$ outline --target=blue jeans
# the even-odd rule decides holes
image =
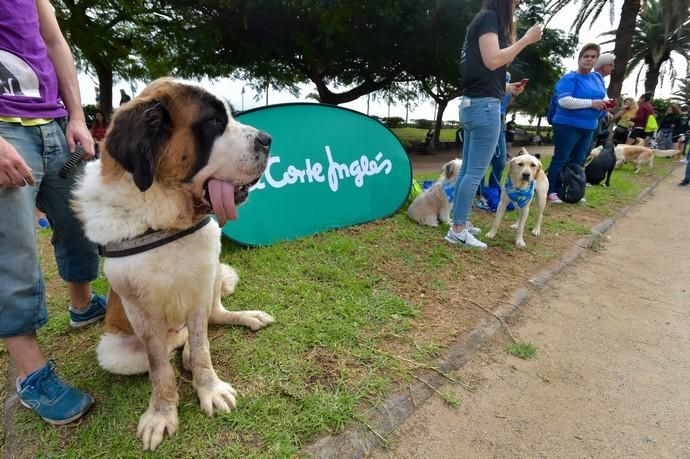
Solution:
[[[505,126],[503,122],[501,122],[498,144],[494,153],[491,159],[491,172],[489,176],[489,187],[500,187],[500,183],[504,169],[507,163],[507,150],[505,132]]]
[[[553,124],[554,138],[554,154],[547,175],[549,182],[549,193],[554,193],[558,191],[558,179],[563,168],[567,164],[572,162],[583,166],[586,158],[589,153],[592,142],[592,138],[595,130],[588,130],[560,124]]]
[[[19,152],[33,172],[35,185],[16,188],[0,188],[0,281],[0,338],[16,336],[33,332],[47,322],[44,281],[39,264],[34,214],[35,206],[45,212],[53,229],[52,240],[59,274],[64,281],[77,283],[93,281],[99,274],[99,258],[96,246],[86,239],[80,223],[69,206],[70,194],[77,174],[82,170],[83,166],[67,179],[59,178],[58,171],[70,155],[64,135],[56,121],[45,125],[28,127],[0,121],[0,135]]]
[[[498,145],[501,128],[500,99],[494,98],[477,98],[463,97],[460,108],[461,119],[464,128],[463,161],[455,186],[455,192],[453,204],[453,224],[465,225],[467,220],[472,200],[479,184],[484,176]]]
[[[673,144],[672,140],[673,134],[673,129],[662,128],[658,130],[657,135],[657,145],[658,149],[663,150],[668,150],[672,149]]]

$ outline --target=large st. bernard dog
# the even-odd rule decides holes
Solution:
[[[233,290],[238,279],[231,267],[218,263],[221,248],[219,224],[207,217],[213,210],[221,224],[237,218],[237,206],[247,198],[249,186],[257,182],[266,167],[271,139],[269,135],[235,121],[224,103],[199,87],[169,79],[161,79],[152,83],[135,99],[118,109],[107,134],[101,160],[88,165],[84,176],[74,194],[74,205],[89,238],[103,247],[105,258],[104,271],[111,285],[104,333],[97,350],[99,362],[106,370],[120,374],[149,372],[152,390],[149,406],[140,419],[137,431],[145,449],[155,450],[167,432],[171,436],[178,428],[176,380],[168,355],[172,349],[184,345],[183,363],[192,373],[202,410],[210,416],[235,406],[236,390],[218,377],[211,363],[206,324],[240,324],[257,330],[271,323],[274,318],[261,311],[226,312],[219,297]]]

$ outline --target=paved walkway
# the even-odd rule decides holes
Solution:
[[[534,360],[521,360],[506,354],[502,348],[510,340],[505,332],[470,360],[455,376],[478,386],[475,394],[453,385],[443,387],[463,403],[459,408],[451,408],[437,395],[427,402],[391,437],[389,450],[377,449],[373,458],[596,457],[690,458],[690,274],[688,258],[690,247],[686,226],[690,223],[690,189],[676,187],[684,169],[679,167],[643,202],[618,221],[604,237],[601,246],[558,275],[543,291],[536,294],[511,324],[511,330],[520,340],[533,343],[538,351]]]

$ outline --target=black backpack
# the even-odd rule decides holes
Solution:
[[[558,179],[558,196],[563,202],[572,203],[577,203],[584,197],[586,185],[586,176],[584,168],[578,164],[574,163],[568,163],[562,170]]]

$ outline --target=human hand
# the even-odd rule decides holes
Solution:
[[[592,103],[592,108],[599,110],[604,110],[606,107],[606,102],[603,100],[593,100]]]
[[[0,187],[12,188],[21,187],[27,185],[35,185],[34,178],[31,169],[13,146],[0,136]]]
[[[81,158],[86,161],[93,159],[95,157],[94,142],[90,132],[84,122],[70,119],[66,129],[66,139],[70,153],[74,151],[76,147],[76,142],[80,143],[84,150],[84,153]]]
[[[523,37],[527,40],[530,44],[538,42],[542,38],[543,30],[543,25],[540,23],[536,23],[527,31]]]
[[[510,95],[516,96],[520,94],[524,91],[525,86],[520,82],[516,82],[518,83],[508,83],[507,86],[507,91]]]

